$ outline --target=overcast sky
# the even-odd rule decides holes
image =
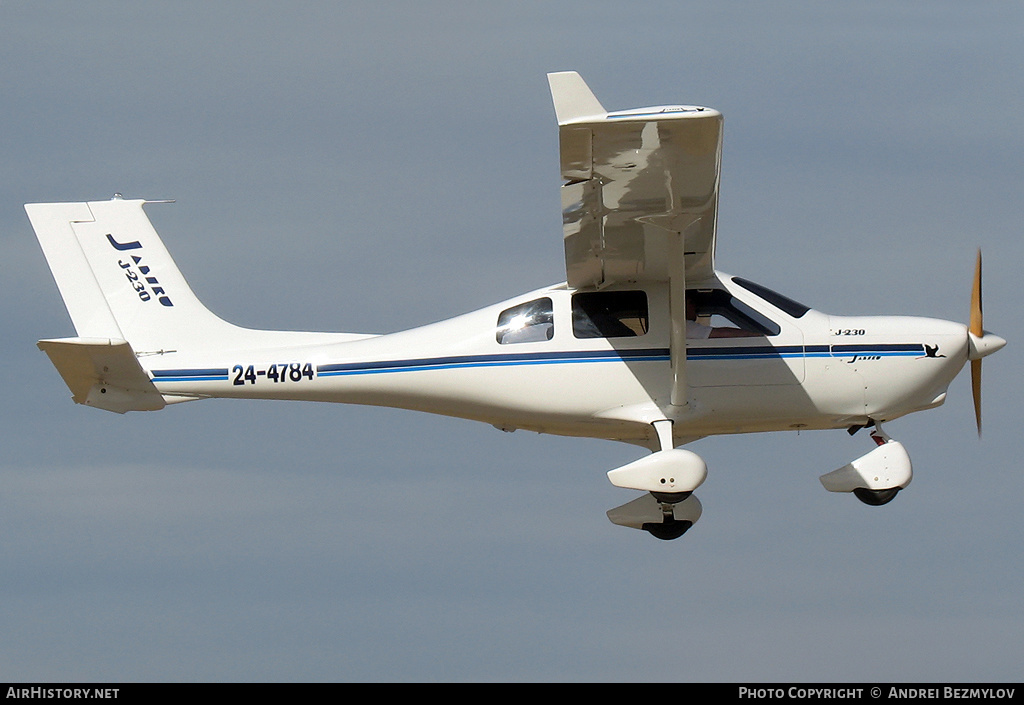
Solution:
[[[798,680],[879,681],[1020,680],[1024,635],[1020,439],[1020,278],[1024,142],[1024,12],[1017,3],[469,2],[0,2],[0,147],[3,423],[0,474],[0,678],[19,681]],[[121,416],[78,406],[35,341],[75,334],[21,205],[127,196],[178,201],[148,212],[196,293],[220,316],[249,327],[387,332],[450,317],[563,279],[556,128],[545,73],[578,69],[609,110],[675,102],[713,106],[726,115],[717,264],[833,314],[903,313],[966,321],[975,248],[985,250],[986,326],[1009,340],[1008,348],[985,361],[985,436],[977,440],[966,374],[953,383],[946,406],[887,425],[914,459],[915,481],[891,504],[878,509],[823,490],[817,477],[871,450],[869,438],[840,431],[710,438],[690,445],[709,465],[702,520],[678,542],[611,525],[604,513],[635,495],[611,486],[604,473],[644,454],[626,444],[500,432],[487,425],[395,410],[279,402],[210,401]]]

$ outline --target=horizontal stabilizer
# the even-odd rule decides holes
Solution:
[[[120,339],[94,338],[67,338],[38,341],[37,346],[47,354],[71,391],[75,402],[122,414],[128,411],[159,410],[165,406],[164,399],[138,361],[129,343]]]

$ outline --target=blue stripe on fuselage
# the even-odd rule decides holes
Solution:
[[[449,369],[479,367],[605,362],[632,362],[665,361],[669,360],[669,352],[667,348],[611,351],[583,351],[457,356],[448,357],[319,365],[316,372],[320,376],[336,376],[430,369]]]
[[[647,349],[509,353],[324,364],[317,366],[317,376],[340,376],[412,371],[556,364],[616,362],[664,362],[670,360],[669,348],[651,348]],[[687,361],[731,361],[834,357],[842,358],[875,356],[886,357],[920,356],[925,354],[924,345],[917,343],[901,344],[876,344],[765,346],[691,347],[687,352]],[[211,381],[228,380],[228,370],[224,368],[194,369],[153,370],[152,374],[156,382]]]
[[[203,369],[187,369],[153,370],[152,373],[154,381],[167,382],[194,381],[224,381],[228,379],[228,368],[205,368]]]

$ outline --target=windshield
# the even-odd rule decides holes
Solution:
[[[748,291],[758,296],[777,308],[794,318],[801,318],[809,309],[809,307],[793,300],[761,285],[739,277],[733,277],[732,281]]]

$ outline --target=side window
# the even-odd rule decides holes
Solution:
[[[647,332],[649,323],[647,297],[644,291],[625,291],[623,292],[591,292],[574,294],[572,298],[573,335],[577,338],[602,338],[635,337],[643,335]]]
[[[498,318],[496,335],[497,343],[506,344],[547,341],[552,339],[554,330],[553,313],[553,307],[551,298],[541,298],[505,310],[500,313]]]
[[[730,337],[773,336],[779,334],[780,328],[777,324],[722,289],[710,290],[687,290],[687,319],[698,324],[697,328],[705,329],[703,335],[691,333],[689,323],[687,337]]]

